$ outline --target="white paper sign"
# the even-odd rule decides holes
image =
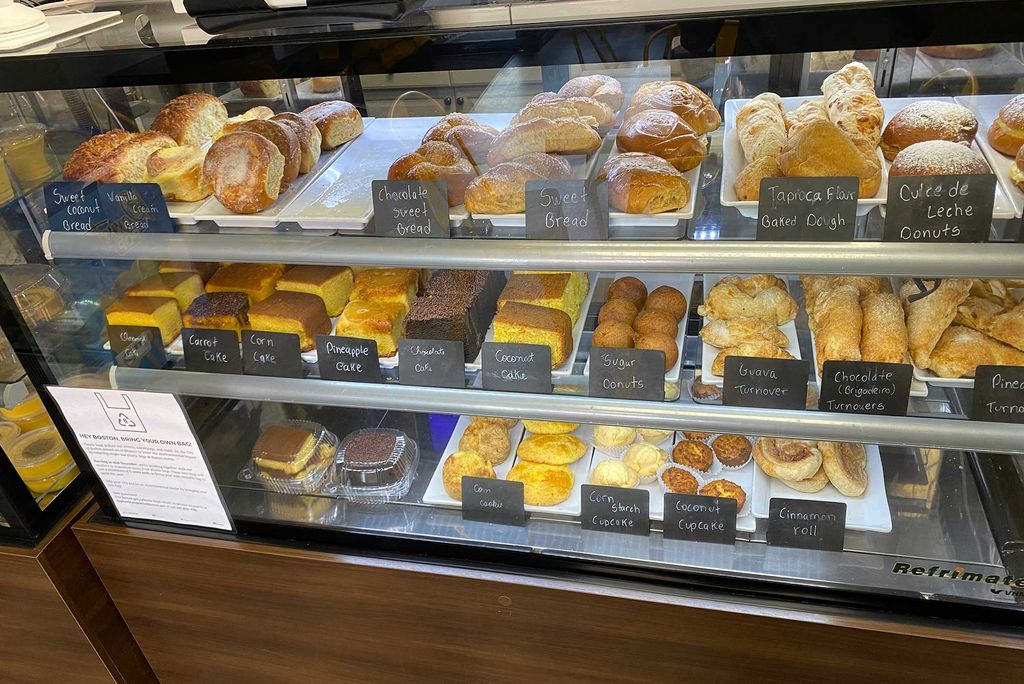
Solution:
[[[173,394],[49,386],[50,391],[96,473],[105,486],[122,517],[232,530],[231,521],[200,446],[182,407]]]

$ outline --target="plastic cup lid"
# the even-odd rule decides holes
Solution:
[[[8,450],[9,457],[16,467],[25,468],[39,465],[57,457],[67,450],[56,429],[51,425],[26,433],[13,442]]]
[[[21,431],[17,424],[5,421],[0,421],[0,446],[6,446],[21,434]]]
[[[46,132],[46,126],[39,123],[22,123],[18,124],[10,124],[0,127],[0,144],[5,143],[15,143],[41,136]]]

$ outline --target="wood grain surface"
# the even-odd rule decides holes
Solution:
[[[144,684],[157,681],[70,528],[70,524],[83,510],[78,506],[33,548],[13,548],[0,546],[0,681],[5,683],[54,682],[72,682],[85,684],[119,682]]]
[[[937,625],[906,630],[869,619],[843,621],[813,613],[801,620],[786,612],[746,614],[742,601],[716,609],[713,602],[699,600],[690,605],[662,601],[602,595],[602,587],[581,584],[571,591],[529,578],[496,573],[450,572],[441,567],[409,563],[394,564],[287,547],[217,540],[130,529],[82,520],[75,531],[162,682],[449,682],[676,681],[691,675],[710,682],[901,681],[962,681],[1003,680],[1024,661],[1021,641],[999,637],[988,644]]]

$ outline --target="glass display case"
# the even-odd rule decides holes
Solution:
[[[360,21],[288,10],[272,17],[187,16],[162,5],[118,6],[122,23],[27,52],[0,53],[0,121],[4,326],[34,385],[172,393],[186,412],[236,534],[303,540],[531,569],[552,568],[672,586],[733,590],[864,608],[1020,625],[1024,595],[1024,376],[1024,170],[1024,54],[1013,34],[1024,14],[1017,3],[814,3],[799,10],[754,2],[711,10],[668,0],[633,9],[594,1],[399,3],[390,18]],[[118,519],[117,496],[98,479],[67,422],[56,426],[109,518]],[[58,409],[54,391],[37,393],[50,415]]]

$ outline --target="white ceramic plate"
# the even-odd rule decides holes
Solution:
[[[847,529],[888,533],[892,531],[892,521],[885,488],[884,475],[878,447],[874,445],[866,445],[868,486],[865,492],[861,497],[848,497],[839,493],[831,483],[817,493],[806,493],[792,489],[776,478],[769,478],[755,463],[752,499],[752,513],[757,518],[768,518],[771,498],[787,498],[812,501],[842,502],[847,504],[847,514],[846,525]]]
[[[670,286],[681,292],[686,298],[687,306],[691,305],[694,274],[690,273],[631,273],[621,272],[614,274],[613,278],[618,279],[622,277],[631,276],[638,278],[643,282],[649,292],[662,285]],[[678,383],[684,354],[684,349],[686,318],[680,324],[675,341],[679,352],[675,363],[665,374],[665,381]],[[583,371],[584,377],[589,377],[592,354],[588,358]]]
[[[702,342],[702,359],[701,363],[702,375],[702,382],[720,387],[724,384],[724,378],[713,374],[711,370],[714,360],[721,349]],[[787,337],[789,344],[786,349],[795,359],[800,359],[801,357],[795,321],[790,321],[778,327]],[[704,293],[708,293],[726,275],[720,274],[704,274]],[[792,293],[794,285],[792,278],[783,275],[782,279],[786,282],[788,289]],[[702,327],[707,324],[708,319],[702,317]]]
[[[552,378],[563,378],[572,375],[573,368],[578,351],[588,312],[594,295],[599,273],[588,273],[589,287],[588,292],[582,303],[579,317],[572,330],[573,340],[573,347],[566,361],[557,368],[552,369]],[[482,371],[482,351],[473,362],[467,364],[467,369],[475,371]],[[494,341],[494,326],[493,318],[485,336],[484,341],[490,342]]]
[[[750,99],[733,99],[725,102],[725,135],[723,143],[723,160],[720,202],[723,206],[736,207],[744,217],[757,219],[758,201],[742,201],[737,198],[733,185],[737,176],[747,163],[735,127],[736,114]],[[884,204],[887,196],[888,174],[887,166],[883,162],[881,183],[878,191],[874,197],[857,199],[857,216],[864,216],[874,207]],[[815,99],[812,94],[807,96],[781,98],[787,112],[797,108],[806,100]],[[880,163],[885,161],[879,149],[877,152]]]

